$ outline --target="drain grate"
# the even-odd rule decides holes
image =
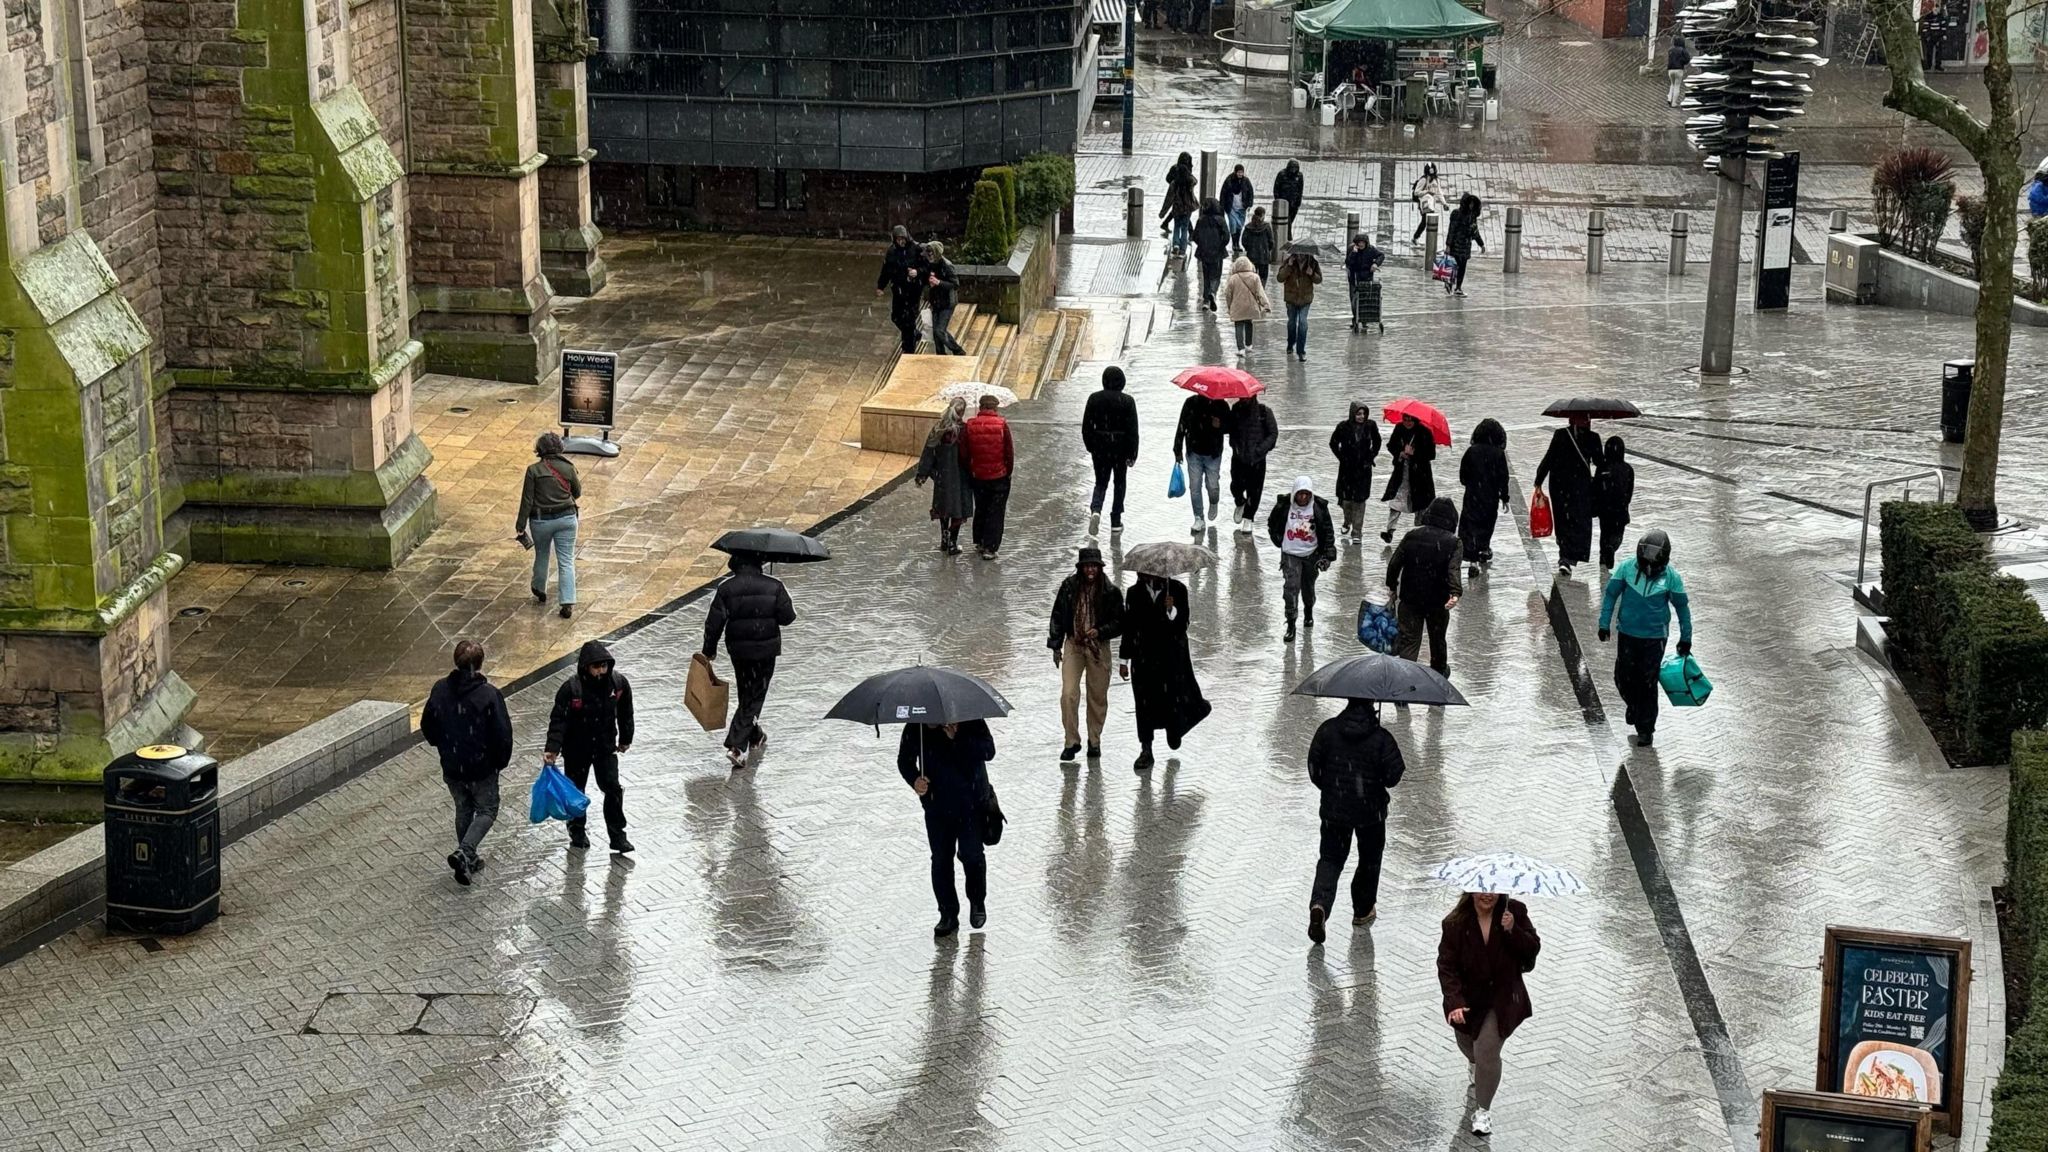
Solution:
[[[510,1037],[534,1011],[535,998],[519,993],[454,993],[432,992],[394,993],[330,992],[299,1031],[304,1035]]]

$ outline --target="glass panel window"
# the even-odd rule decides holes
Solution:
[[[757,208],[766,209],[773,209],[778,206],[777,183],[777,170],[770,168],[758,168],[757,173]]]
[[[663,208],[686,208],[694,205],[695,182],[693,169],[675,165],[653,165],[648,168],[647,200],[650,207]]]
[[[779,93],[782,97],[800,99],[823,99],[829,97],[832,68],[830,60],[798,59],[781,61],[781,81]]]
[[[928,58],[950,56],[956,52],[958,39],[957,32],[957,23],[951,19],[941,19],[926,22],[924,33],[924,55]]]
[[[1006,73],[1005,90],[1013,92],[1036,90],[1039,84],[1041,54],[1023,54],[1005,57]]]
[[[1067,45],[1072,43],[1071,11],[1067,10],[1047,11],[1042,16],[1042,38],[1041,43],[1047,46]]]
[[[960,51],[964,53],[977,53],[993,51],[993,17],[982,16],[962,20],[960,26]]]
[[[767,23],[764,19],[724,17],[719,19],[717,27],[717,38],[718,50],[723,52],[766,53],[771,49]]]
[[[990,95],[994,90],[994,58],[984,57],[960,61],[960,97],[969,99]]]
[[[732,96],[770,96],[774,94],[772,78],[769,68],[771,62],[764,60],[727,60],[720,62],[721,78],[721,94]]]
[[[1006,37],[1004,46],[1011,51],[1037,46],[1039,29],[1037,13],[1013,13],[1006,18]]]
[[[803,170],[781,170],[779,174],[782,181],[782,207],[791,210],[802,210],[805,206],[805,183]]]
[[[956,62],[948,62],[925,64],[924,69],[924,99],[933,102],[949,102],[959,98],[959,79],[960,65]]]

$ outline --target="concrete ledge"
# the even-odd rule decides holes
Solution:
[[[959,304],[973,303],[979,311],[994,315],[1002,322],[1020,326],[1051,300],[1057,277],[1057,218],[1049,217],[1041,224],[1027,224],[1020,229],[1007,263],[992,265],[956,264]]]
[[[1909,308],[1959,316],[1974,316],[1978,294],[1977,282],[1888,250],[1879,249],[1877,286],[1873,302],[1880,305]],[[2014,324],[2048,327],[2048,309],[2015,295],[2013,302],[2012,320]]]
[[[377,764],[412,740],[409,708],[395,703],[363,700],[221,767],[220,823],[224,846],[288,812],[299,804]],[[0,963],[8,962],[97,912],[105,894],[104,830],[97,825],[17,863],[0,868]]]

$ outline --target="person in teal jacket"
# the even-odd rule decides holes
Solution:
[[[1670,613],[1675,609],[1681,630],[1676,650],[1681,657],[1691,654],[1692,624],[1688,595],[1679,574],[1670,565],[1671,544],[1665,532],[1653,529],[1640,537],[1635,556],[1625,559],[1613,570],[1603,596],[1597,636],[1602,643],[1610,639],[1610,625],[1619,629],[1613,681],[1626,706],[1626,721],[1636,729],[1636,747],[1651,747],[1658,710],[1659,674],[1668,637]],[[1613,619],[1619,606],[1619,621]]]

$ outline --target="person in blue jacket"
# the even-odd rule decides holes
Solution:
[[[2048,217],[2048,160],[2044,160],[2042,166],[2036,170],[2026,189],[2030,218]]]
[[[1635,556],[1623,560],[1612,572],[1605,588],[1599,620],[1598,637],[1603,643],[1610,638],[1610,624],[1619,630],[1613,681],[1626,706],[1626,722],[1635,727],[1637,748],[1652,745],[1658,709],[1659,673],[1667,640],[1670,614],[1674,609],[1681,629],[1675,652],[1682,657],[1691,654],[1692,624],[1688,595],[1679,574],[1670,566],[1671,544],[1665,532],[1652,529],[1640,538]],[[1613,619],[1619,606],[1619,621]]]

